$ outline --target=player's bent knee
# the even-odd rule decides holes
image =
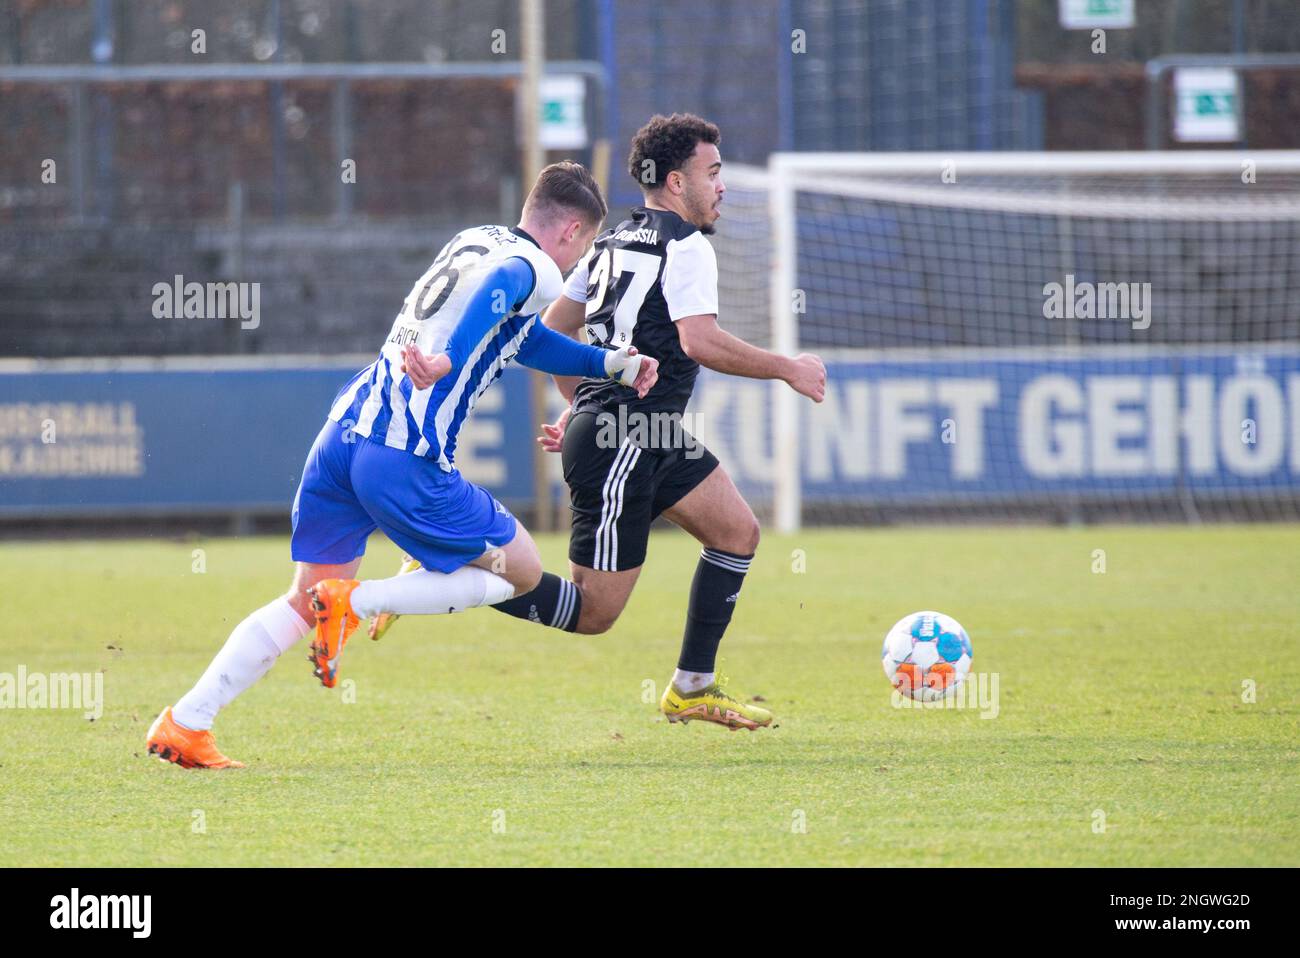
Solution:
[[[584,607],[582,611],[575,631],[580,634],[594,635],[608,632],[619,618],[619,612],[610,613],[599,610],[589,610]]]
[[[608,632],[618,620],[622,610],[621,606],[615,607],[601,604],[599,600],[594,600],[579,586],[583,602],[575,631],[580,634],[594,635]]]
[[[510,562],[506,569],[499,573],[512,585],[516,596],[520,596],[532,591],[540,584],[544,572],[539,557],[530,556]]]
[[[761,535],[760,527],[756,518],[751,514],[746,522],[741,523],[733,528],[729,528],[725,536],[719,536],[716,543],[708,543],[711,547],[716,548],[739,555],[752,555],[756,553]]]
[[[515,596],[526,594],[534,590],[541,582],[543,570],[539,563],[534,569],[523,570],[517,580],[511,580],[515,588]]]

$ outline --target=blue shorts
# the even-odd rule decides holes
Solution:
[[[328,420],[312,445],[293,506],[291,552],[293,560],[317,564],[344,564],[363,555],[368,537],[377,528],[428,569],[449,573],[515,538],[516,521],[512,514],[485,490],[464,479],[458,471],[446,472],[435,462],[352,433],[345,442],[342,427]]]

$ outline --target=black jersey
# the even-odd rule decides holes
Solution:
[[[590,344],[612,349],[630,345],[659,361],[658,382],[643,399],[638,399],[634,390],[609,379],[585,379],[578,385],[573,411],[608,410],[617,413],[618,406],[627,406],[628,412],[682,414],[690,398],[700,366],[682,350],[675,322],[687,316],[718,313],[716,255],[702,233],[674,212],[634,207],[631,218],[600,235],[569,277],[565,289],[566,297],[587,304],[586,327]]]

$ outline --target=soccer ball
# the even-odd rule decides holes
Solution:
[[[934,701],[953,695],[968,675],[973,654],[970,640],[964,628],[952,617],[933,611],[924,611],[911,614],[898,621],[885,636],[882,648],[882,665],[887,678],[901,694],[920,701]]]

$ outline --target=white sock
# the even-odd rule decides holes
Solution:
[[[247,616],[232,632],[227,641],[195,685],[173,708],[173,718],[184,727],[195,730],[210,730],[218,711],[261,678],[271,667],[279,656],[304,637],[313,627],[303,620],[283,596]]]
[[[689,693],[698,691],[712,684],[715,678],[715,673],[688,672],[676,669],[671,682],[679,691]]]
[[[361,618],[369,617],[381,612],[404,614],[444,614],[504,601],[514,596],[513,586],[502,577],[479,567],[466,565],[449,574],[425,569],[385,579],[362,581],[351,594],[352,609]]]

